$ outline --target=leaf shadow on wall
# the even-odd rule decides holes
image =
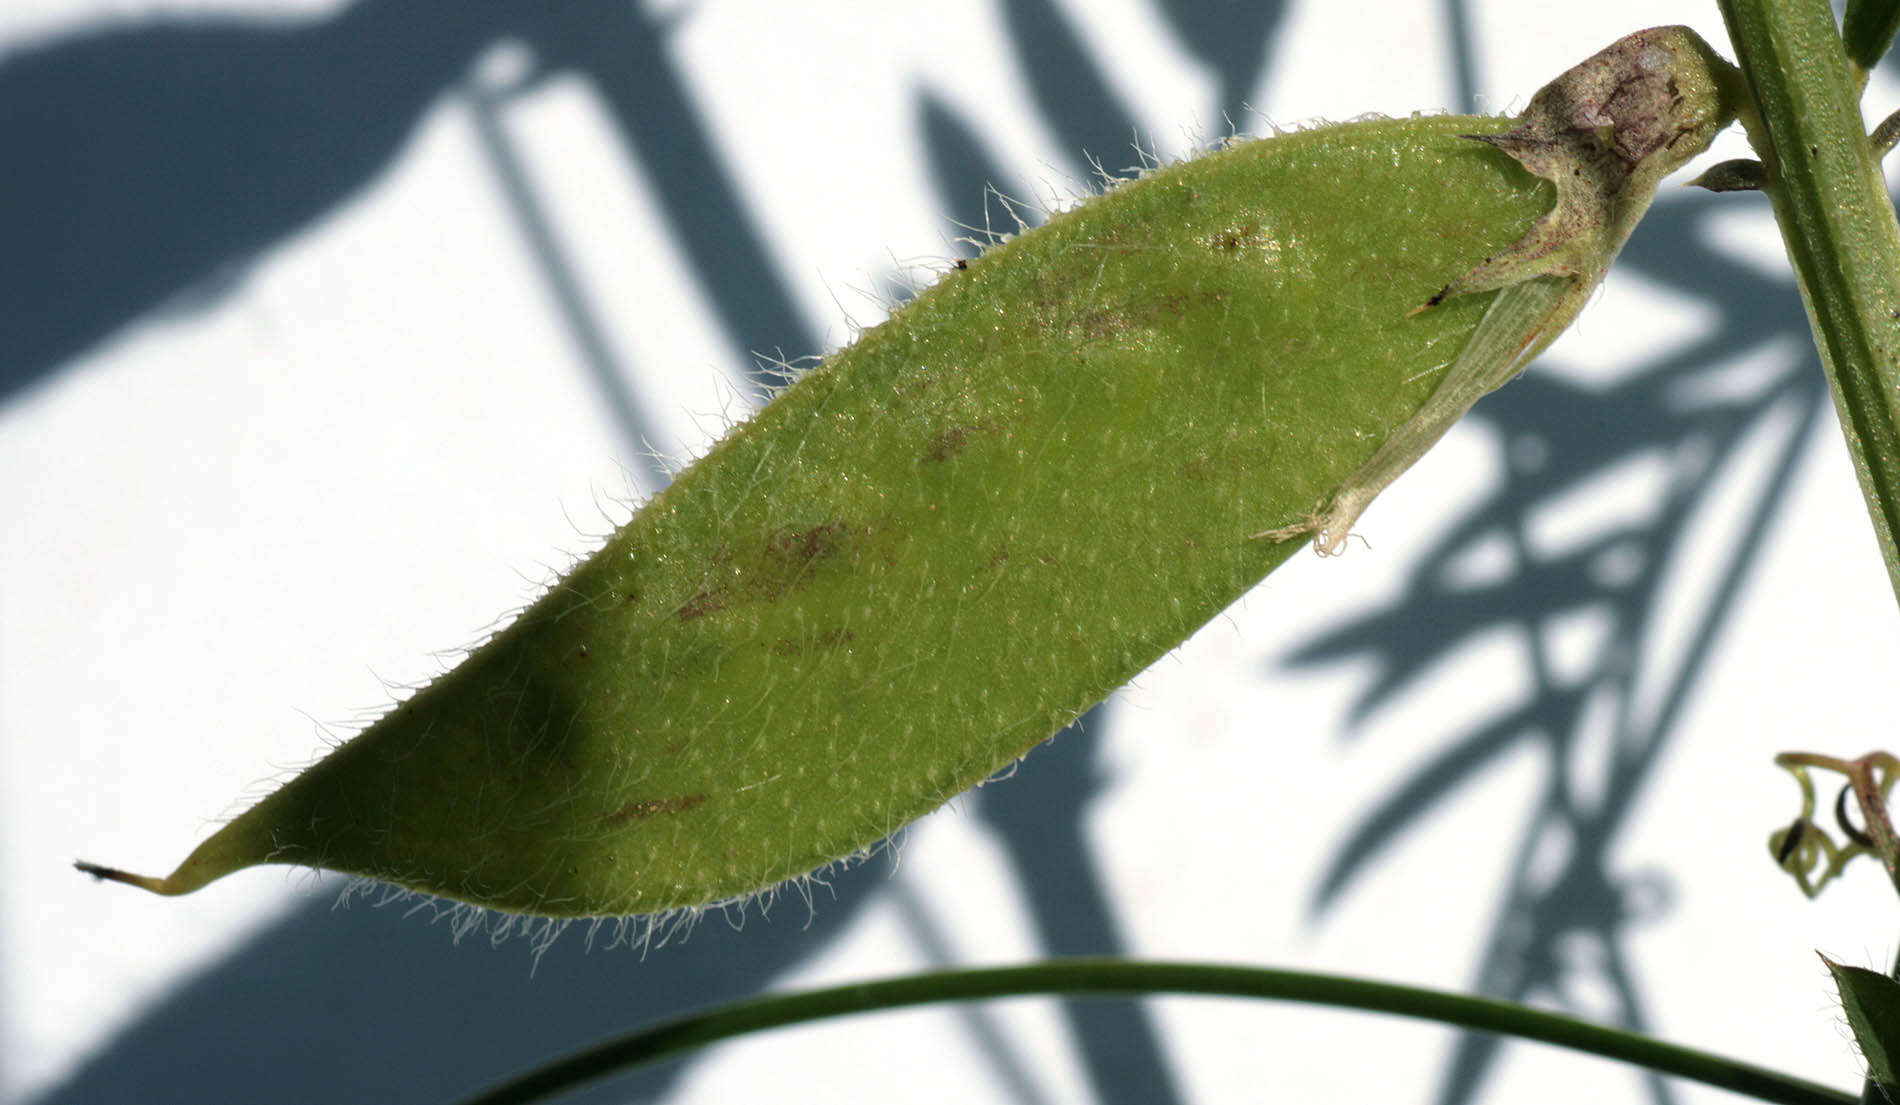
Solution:
[[[779,349],[790,359],[817,351],[813,328],[801,317],[665,46],[666,25],[629,6],[485,0],[445,7],[412,0],[360,0],[329,19],[265,24],[224,19],[154,21],[70,34],[0,58],[0,141],[24,152],[0,187],[0,213],[13,261],[0,283],[0,403],[145,318],[216,298],[254,261],[376,182],[436,98],[465,94],[490,124],[512,95],[553,73],[580,74],[600,94],[735,351]],[[949,963],[955,952],[928,914],[874,863],[835,876],[808,923],[801,904],[781,902],[769,926],[754,919],[739,933],[712,918],[687,942],[638,958],[557,942],[530,979],[525,958],[493,952],[389,908],[336,912],[321,903],[293,911],[147,1009],[42,1102],[225,1101],[451,1100],[603,1033],[760,990],[834,940],[874,901],[893,904],[928,960]],[[1080,824],[1100,780],[1090,767],[1107,712],[1098,708],[974,805],[999,830],[1048,951],[1112,955],[1125,950]],[[1035,71],[1036,105],[1069,150],[1126,149],[1137,132],[1074,31],[1047,0],[1011,0],[1006,20],[1021,62]],[[641,412],[622,382],[631,369],[610,347],[526,174],[511,162],[503,131],[483,131],[492,169],[569,332],[631,449],[643,442]],[[1164,1104],[1177,1096],[1144,1011],[1109,1001],[1072,1012],[1069,1023],[1097,1100]],[[1162,0],[1166,22],[1217,75],[1224,101],[1256,86],[1283,4],[1251,5],[1243,26],[1219,3]],[[469,88],[468,67],[483,49],[503,39],[527,44],[538,70],[521,89]],[[1034,1079],[977,1012],[959,1014],[1013,1101],[1041,1101]],[[664,1095],[679,1065],[594,1090],[584,1101]],[[964,202],[982,194],[977,178],[945,168],[942,117],[933,144],[942,193]]]
[[[1694,193],[1658,204],[1634,235],[1616,272],[1639,275],[1717,316],[1697,340],[1644,363],[1606,386],[1579,385],[1544,364],[1479,403],[1473,415],[1502,433],[1505,462],[1500,485],[1421,556],[1399,598],[1319,635],[1282,660],[1293,668],[1369,659],[1376,674],[1352,706],[1354,725],[1412,689],[1463,646],[1512,634],[1523,643],[1533,688],[1472,732],[1417,734],[1440,748],[1347,832],[1310,904],[1315,919],[1339,903],[1355,880],[1376,878],[1375,861],[1467,787],[1526,747],[1538,749],[1544,773],[1529,816],[1509,849],[1507,881],[1472,984],[1482,994],[1511,1001],[1555,1000],[1574,1012],[1646,1032],[1649,1017],[1625,948],[1631,928],[1669,908],[1667,873],[1619,871],[1613,861],[1645,784],[1658,765],[1785,498],[1828,400],[1794,287],[1709,247],[1722,234],[1716,217],[1764,199]],[[1706,580],[1685,579],[1675,562],[1724,478],[1765,449],[1769,458],[1738,529],[1724,535],[1725,558]],[[1602,489],[1644,464],[1665,472],[1654,501],[1622,504],[1612,525],[1555,539],[1543,521],[1561,503]],[[1469,1103],[1507,1043],[1493,1036],[1463,1035],[1436,1096],[1440,1105]],[[1664,623],[1663,606],[1692,590],[1697,599],[1687,634]],[[1762,350],[1781,350],[1761,373],[1737,372],[1736,361]],[[1558,641],[1579,626],[1591,630],[1581,659]],[[1653,1101],[1674,1100],[1666,1081],[1646,1077]],[[1579,1005],[1577,994],[1613,994],[1610,1007]]]
[[[796,308],[665,50],[666,25],[642,18],[631,4],[542,4],[527,0],[472,0],[444,6],[420,0],[360,0],[320,20],[172,19],[114,23],[41,40],[0,57],[0,147],[9,150],[8,171],[0,176],[0,241],[7,242],[8,264],[0,269],[0,403],[141,320],[212,304],[240,282],[249,265],[370,187],[397,160],[422,117],[444,96],[460,93],[473,60],[498,42],[525,44],[536,58],[536,80],[561,71],[584,74],[600,93],[636,162],[643,167],[697,280],[745,364],[754,350],[817,351],[816,339]]]

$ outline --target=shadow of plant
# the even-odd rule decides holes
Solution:
[[[1654,906],[1654,887],[1610,870],[1607,857],[1748,570],[1750,551],[1786,489],[1802,437],[1823,409],[1821,378],[1805,363],[1741,390],[1714,381],[1727,358],[1806,333],[1792,290],[1714,255],[1702,243],[1716,197],[1663,206],[1632,241],[1623,265],[1723,311],[1711,338],[1596,390],[1535,371],[1478,407],[1506,436],[1511,465],[1499,493],[1453,529],[1419,567],[1404,598],[1310,642],[1287,661],[1297,666],[1374,656],[1382,672],[1357,705],[1356,721],[1419,681],[1444,652],[1505,627],[1521,634],[1533,658],[1536,692],[1479,731],[1451,737],[1448,750],[1364,818],[1335,859],[1311,906],[1322,915],[1398,836],[1507,752],[1532,745],[1550,765],[1538,808],[1524,827],[1477,985],[1501,997],[1562,996],[1581,968],[1566,957],[1577,938],[1601,952],[1594,968],[1619,997],[1618,1019],[1640,1028],[1643,1005],[1619,954],[1625,928]],[[333,19],[267,27],[230,20],[158,22],[65,38],[0,61],[0,101],[46,105],[49,115],[7,133],[26,154],[65,150],[107,165],[144,159],[247,185],[236,221],[194,177],[165,195],[101,193],[93,231],[45,220],[80,171],[57,158],[20,156],[3,208],[20,213],[8,289],[44,298],[44,315],[9,314],[0,398],[29,386],[133,320],[228,273],[322,216],[385,168],[430,97],[461,94],[472,107],[491,168],[575,345],[633,456],[644,453],[645,415],[501,123],[516,88],[491,88],[467,77],[469,59],[502,39],[528,45],[539,72],[579,75],[599,91],[734,349],[798,358],[820,350],[666,48],[667,23],[631,5],[558,5],[490,0],[460,8],[447,35],[442,11],[401,0],[358,0]],[[178,1085],[196,1102],[343,1100],[365,1094],[434,1101],[599,1033],[762,989],[821,949],[865,903],[894,897],[919,947],[941,961],[952,954],[929,915],[871,868],[842,877],[813,925],[756,926],[732,939],[718,927],[645,963],[604,970],[558,946],[530,991],[515,960],[459,954],[436,933],[385,912],[302,909],[207,970],[109,1042],[46,1102],[117,1101]],[[1091,767],[1106,714],[1100,709],[971,805],[1002,839],[1048,954],[1116,953],[1125,947],[1081,824],[1100,782]],[[1048,0],[1005,0],[1004,23],[1042,124],[1071,154],[1070,175],[1086,180],[1091,152],[1110,163],[1137,138],[1137,123],[1060,7]],[[1658,604],[1689,516],[1746,442],[1778,434],[1769,476],[1685,647],[1657,678]],[[1180,45],[1215,77],[1219,110],[1236,119],[1262,80],[1286,5],[1153,0]],[[1014,225],[985,189],[1025,196],[972,121],[920,86],[914,110],[943,209],[964,226]],[[1069,1023],[1097,1101],[1167,1102],[1178,1098],[1152,1026],[1138,1005],[1073,1006]],[[1641,521],[1553,550],[1533,540],[1533,520],[1547,504],[1635,460],[1663,464],[1667,489]],[[1544,642],[1555,623],[1582,611],[1608,627],[1586,672],[1559,671]],[[327,76],[333,57],[362,57],[372,38],[403,78],[398,96]],[[1473,1036],[1460,1043],[1438,1100],[1470,1101],[1498,1046]],[[1016,1101],[1039,1100],[1015,1056],[973,1016],[968,1026]],[[86,127],[76,108],[107,119],[145,87],[161,90],[126,127]],[[78,244],[89,295],[43,295]],[[665,1095],[679,1067],[614,1087],[617,1100]],[[1506,549],[1509,570],[1476,579],[1463,566],[1494,545]],[[1567,840],[1567,861],[1549,878],[1529,862],[1555,837]],[[1450,60],[1468,102],[1477,69],[1466,45]],[[1446,0],[1456,42],[1465,42],[1463,0]],[[1576,764],[1588,755],[1604,783],[1584,786]],[[260,136],[247,148],[227,141],[240,121]],[[468,1015],[480,1008],[517,1010],[509,1019]]]
[[[443,94],[463,97],[495,181],[569,335],[631,457],[644,457],[647,417],[628,385],[630,368],[611,342],[504,124],[511,101],[555,73],[591,83],[657,200],[698,287],[743,358],[767,349],[790,361],[819,352],[814,327],[801,315],[665,44],[670,22],[628,5],[547,5],[521,0],[482,0],[456,9],[452,35],[433,10],[412,0],[358,0],[330,18],[267,24],[231,18],[173,19],[68,34],[0,60],[0,101],[47,108],[0,123],[13,148],[61,155],[22,158],[8,188],[15,296],[3,332],[17,338],[0,369],[0,400],[26,389],[165,303],[208,301],[250,263],[366,186],[392,162],[427,104]],[[751,924],[741,938],[714,923],[690,941],[611,969],[580,963],[576,942],[554,947],[527,988],[519,960],[458,954],[437,933],[386,910],[303,908],[204,970],[108,1041],[77,1073],[39,1099],[47,1104],[161,1098],[169,1086],[196,1102],[447,1099],[600,1033],[759,991],[828,944],[869,901],[893,903],[925,957],[946,963],[953,953],[933,917],[874,865],[837,876],[811,924]],[[1090,768],[1107,713],[1099,707],[974,805],[1010,854],[1048,954],[1112,954],[1125,951],[1081,819],[1100,782]],[[1074,177],[1087,178],[1085,150],[1130,150],[1137,128],[1061,10],[1045,0],[1010,0],[1005,22],[1046,124],[1074,154]],[[1096,1100],[1166,1104],[1178,1097],[1146,1013],[1137,1003],[1074,1005],[1069,1023]],[[1227,105],[1256,85],[1283,5],[1269,2],[1237,12],[1211,0],[1161,0],[1166,22],[1218,76]],[[974,131],[919,91],[920,126],[950,210],[963,217],[997,174]],[[79,182],[117,164],[138,164],[169,190],[99,190],[82,225],[47,218]],[[1014,1100],[1034,1104],[1041,1095],[1007,1044],[975,1009],[962,1015],[971,1035]],[[533,66],[517,84],[496,87],[468,69],[484,49],[506,40],[526,46]],[[589,1091],[586,1100],[655,1099],[669,1092],[682,1063]],[[89,281],[83,296],[61,281],[71,271]],[[221,197],[236,187],[247,201],[234,212]],[[760,368],[750,392],[758,400],[771,373]],[[342,63],[356,66],[341,85],[332,73]]]
[[[1790,282],[1773,280],[1708,248],[1713,215],[1733,210],[1734,198],[1699,194],[1659,206],[1630,241],[1622,267],[1720,313],[1702,341],[1628,371],[1608,387],[1582,387],[1553,372],[1535,370],[1480,403],[1474,414],[1503,434],[1508,461],[1501,486],[1418,561],[1400,598],[1301,645],[1285,662],[1296,667],[1372,658],[1378,671],[1352,707],[1356,723],[1417,684],[1449,653],[1502,630],[1515,634],[1529,658],[1531,692],[1476,731],[1432,736],[1444,749],[1356,823],[1314,894],[1311,912],[1323,915],[1387,847],[1507,755],[1533,746],[1546,768],[1538,799],[1513,848],[1508,882],[1474,983],[1485,994],[1509,1000],[1550,999],[1642,1031],[1645,1007],[1624,955],[1625,932],[1666,905],[1667,883],[1614,871],[1610,863],[1634,802],[1667,743],[1788,489],[1807,439],[1826,405],[1826,386],[1807,344],[1806,321]],[[1769,456],[1740,527],[1721,536],[1726,552],[1686,631],[1663,625],[1661,609],[1695,581],[1672,569],[1695,533],[1690,523],[1752,449]],[[1551,537],[1550,513],[1581,494],[1613,488],[1641,465],[1665,474],[1649,501],[1620,504],[1618,523],[1575,536]],[[1468,1035],[1461,1040],[1436,1100],[1445,1105],[1470,1101],[1502,1045],[1495,1037]],[[1583,663],[1562,662],[1552,653],[1555,636],[1584,618],[1594,623],[1594,640]],[[1615,1009],[1581,1009],[1570,999],[1581,981],[1599,983],[1615,996]],[[1654,1100],[1672,1100],[1666,1085],[1651,1078]]]

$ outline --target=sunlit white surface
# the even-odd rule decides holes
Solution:
[[[91,884],[68,867],[75,857],[165,871],[231,807],[433,672],[627,514],[649,471],[605,413],[480,150],[469,99],[450,88],[430,106],[396,160],[365,190],[279,244],[200,308],[144,318],[0,408],[0,1096],[21,1102],[55,1089],[162,999],[295,907],[336,897],[336,881],[259,869],[173,902]],[[1346,834],[1453,736],[1523,701],[1529,637],[1508,623],[1437,660],[1430,674],[1355,724],[1349,710],[1373,672],[1358,663],[1287,667],[1289,652],[1401,592],[1417,556],[1491,490],[1508,445],[1484,422],[1460,428],[1364,516],[1365,547],[1333,562],[1303,555],[1118,696],[1084,828],[1130,954],[1296,965],[1470,989],[1522,820],[1551,766],[1528,744],[1499,759],[1364,871],[1318,916],[1310,900]],[[1845,1086],[1858,1074],[1811,949],[1870,965],[1892,956],[1891,898],[1868,869],[1809,904],[1765,860],[1765,835],[1795,811],[1794,787],[1768,761],[1789,746],[1855,755],[1888,739],[1900,630],[1832,415],[1804,435],[1798,477],[1610,861],[1619,873],[1667,872],[1667,906],[1623,933],[1649,1016],[1660,1034]],[[893,271],[952,251],[910,100],[919,84],[959,112],[1016,180],[1061,197],[1081,172],[1039,118],[1007,41],[1000,6],[807,4],[780,8],[711,0],[673,6],[670,46],[774,264],[812,330],[834,347],[877,316]],[[742,413],[745,366],[687,272],[638,162],[585,82],[559,77],[505,108],[505,124],[665,457],[696,453]],[[977,1041],[996,1031],[1042,1101],[1086,1100],[1088,1083],[1059,1016],[1041,1002],[920,1012],[791,1031],[732,1046],[681,1076],[670,1100],[717,1103],[768,1089],[780,1100],[1010,1101],[1023,1089]],[[1167,999],[1148,1008],[1183,1100],[1428,1100],[1453,1037],[1433,1028],[1296,1009]],[[910,830],[891,893],[862,908],[842,937],[778,976],[788,986],[1040,955],[1016,875],[962,800]],[[1437,7],[1400,0],[1381,5],[1293,4],[1250,105],[1277,123],[1455,106]],[[1144,1],[1060,5],[1163,155],[1225,130],[1210,82]],[[1503,3],[1470,5],[1486,107],[1518,106],[1541,81],[1630,28],[1677,20],[1723,41],[1709,4],[1610,2],[1579,11]],[[1551,355],[1568,379],[1618,380],[1630,357],[1694,339],[1712,316],[1615,277],[1596,309]],[[1482,1102],[1640,1100],[1641,1083],[1618,1067],[1542,1049],[1511,1047],[1483,1085]],[[1682,550],[1665,622],[1688,627],[1750,494],[1749,452]],[[0,30],[26,36],[147,14],[134,5],[44,1]],[[1740,199],[1729,221],[1763,239],[1763,207]],[[524,947],[456,949],[530,970]],[[1649,486],[1638,472],[1612,492],[1639,513]],[[215,10],[284,18],[284,5],[220,3]],[[805,906],[789,900],[774,921],[797,925]],[[1725,1099],[1685,1086],[1680,1102]]]

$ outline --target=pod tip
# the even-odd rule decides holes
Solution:
[[[117,869],[83,861],[75,861],[73,865],[76,869],[101,881],[114,881],[136,886],[156,894],[167,894],[166,880],[139,875]]]

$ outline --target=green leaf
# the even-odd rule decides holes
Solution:
[[[1849,59],[1863,72],[1873,69],[1890,47],[1900,29],[1900,0],[1849,0],[1842,22],[1842,37]]]
[[[1421,117],[1334,125],[1231,146],[1122,184],[963,265],[800,381],[701,459],[507,628],[454,669],[215,834],[164,880],[82,864],[90,872],[175,895],[254,863],[325,866],[504,910],[566,916],[649,913],[741,897],[857,853],[1005,766],[1182,642],[1298,548],[1260,537],[1271,526],[1299,532],[1321,504],[1370,499],[1370,461],[1382,487],[1479,395],[1507,378],[1569,318],[1548,305],[1581,303],[1667,171],[1700,151],[1733,114],[1726,66],[1686,29],[1663,27],[1619,42],[1532,99],[1546,130],[1488,117]],[[1554,190],[1513,159],[1565,180],[1604,180],[1600,218],[1545,220]],[[1539,243],[1539,268],[1515,273],[1496,264],[1520,239]],[[1552,295],[1513,295],[1534,278]]]
[[[1900,1101],[1900,1012],[1900,982],[1883,973],[1837,963],[1822,956],[1836,982],[1849,1023],[1868,1068],[1868,1077],[1878,1085],[1891,1101]]]

